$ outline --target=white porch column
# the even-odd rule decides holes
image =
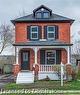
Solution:
[[[70,46],[68,46],[67,51],[67,61],[68,63],[66,64],[70,64],[70,52],[71,54],[70,50]]]
[[[35,47],[34,49],[35,57],[35,64],[37,64],[37,54],[38,48]]]
[[[19,64],[18,57],[19,59],[19,50],[17,46],[16,49],[16,64]]]

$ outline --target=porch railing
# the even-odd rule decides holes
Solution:
[[[52,65],[39,65],[39,71],[41,72],[45,71],[43,72],[49,72],[54,71],[53,68],[54,70],[54,66]]]

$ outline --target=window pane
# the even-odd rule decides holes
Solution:
[[[43,18],[49,18],[49,13],[43,13]]]
[[[28,53],[23,53],[23,61],[28,61]]]
[[[41,18],[42,16],[42,14],[40,12],[36,14],[37,19],[38,18]]]
[[[37,27],[32,27],[32,32],[36,32],[37,31]]]
[[[38,37],[37,33],[32,33],[32,38],[38,38]]]
[[[48,26],[47,29],[47,38],[49,38],[54,39],[55,37],[55,26]]]
[[[46,60],[47,64],[55,64],[56,59],[55,61],[56,56],[56,52],[52,50],[53,51],[47,51],[46,54],[46,58],[47,62]]]
[[[55,27],[48,27],[48,31],[55,31]]]
[[[54,38],[55,36],[55,34],[53,33],[48,33],[48,38]]]
[[[47,52],[47,57],[55,57],[55,53],[51,52]]]
[[[47,64],[55,64],[55,59],[53,58],[54,59],[49,58],[51,59],[47,59]]]

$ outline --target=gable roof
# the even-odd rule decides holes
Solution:
[[[40,6],[32,11],[35,12],[42,8],[43,8],[51,12],[53,11],[47,7],[43,5]]]
[[[63,16],[52,13],[53,14],[49,17],[51,18],[36,18],[35,19],[34,14],[32,14],[25,16],[12,20],[10,21],[14,24],[17,22],[34,22],[32,23],[37,22],[70,22],[72,24],[74,20]],[[41,6],[33,10],[33,12],[34,12],[40,9],[40,8],[44,8],[50,11],[51,13],[52,10],[43,5],[41,5]]]

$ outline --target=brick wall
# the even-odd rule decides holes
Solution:
[[[28,41],[27,36],[27,26],[33,25],[37,25],[42,26],[42,32],[41,30],[42,34],[42,38],[44,38],[44,26],[49,25],[58,25],[59,29],[58,28],[59,36],[59,40],[65,42],[70,42],[70,23],[16,23],[15,25],[16,35],[15,39],[16,37],[15,42],[27,42]]]
[[[18,72],[19,74],[20,69],[20,65],[18,64],[14,64],[13,67],[13,71],[12,69],[14,76],[17,76]]]
[[[31,72],[33,69],[33,65],[35,62],[34,61],[35,57],[34,59],[35,56],[33,55],[35,55],[33,50],[31,49],[22,49],[19,51],[24,50],[29,50],[30,52],[30,60],[29,58],[30,62],[30,68]],[[20,63],[21,65],[21,60],[20,51],[19,53],[19,64],[17,64],[13,65],[13,69],[14,75],[17,75],[18,73],[21,69],[20,65],[21,67]],[[62,49],[61,54],[61,60],[65,65],[67,62],[67,51],[64,49]],[[37,58],[37,63],[40,64],[40,50],[38,50],[37,55],[38,55]]]
[[[15,26],[15,30],[16,30],[15,34],[16,38],[15,36],[15,42],[26,42],[30,40],[28,39],[27,38],[27,26],[33,25],[37,25],[42,26],[42,30],[41,33],[42,31],[41,35],[42,33],[42,38],[44,38],[44,26],[49,25],[58,25],[59,29],[58,27],[59,38],[58,39],[63,42],[67,42],[70,43],[70,23],[16,23]],[[66,50],[63,49],[61,53],[61,60],[65,65],[67,62],[67,54]],[[27,49],[30,50],[30,70],[32,70],[32,67],[34,63],[34,51],[31,49]],[[20,66],[16,67],[18,66],[15,66],[14,71],[15,74],[19,72],[17,71],[20,70]],[[40,64],[40,49],[38,52],[38,64]],[[21,63],[21,59],[19,55],[19,66]]]

